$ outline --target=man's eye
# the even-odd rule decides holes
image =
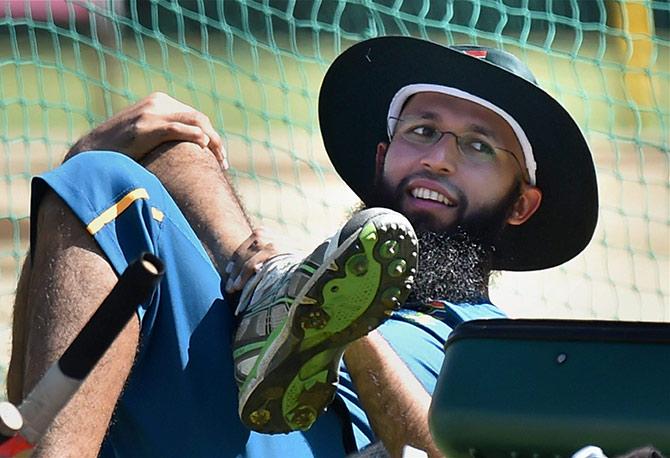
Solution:
[[[468,148],[481,154],[490,155],[494,155],[496,150],[487,143],[483,141],[472,139],[474,140],[469,140],[467,144]]]
[[[411,133],[418,136],[426,137],[431,138],[435,136],[436,132],[436,130],[430,126],[420,125],[421,126],[416,126],[411,129]]]

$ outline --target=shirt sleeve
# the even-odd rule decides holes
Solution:
[[[428,393],[432,395],[441,369],[444,356],[444,345],[452,329],[445,323],[429,315],[419,312],[407,310],[400,310],[378,329],[381,334],[401,359],[424,387]]]

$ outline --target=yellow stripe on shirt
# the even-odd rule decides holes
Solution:
[[[112,221],[124,211],[135,201],[139,199],[148,199],[149,197],[147,190],[143,188],[137,188],[127,194],[116,203],[101,213],[101,214],[88,224],[87,231],[92,235],[96,234],[101,229],[108,223]]]
[[[159,222],[159,223],[163,221],[164,217],[164,213],[162,211],[155,207],[151,207],[151,210],[152,216],[155,220]]]

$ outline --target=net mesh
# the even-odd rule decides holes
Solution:
[[[493,299],[514,316],[620,319],[670,321],[669,281],[670,209],[669,149],[670,95],[670,5],[668,1],[542,0],[474,0],[449,2],[422,0],[298,1],[292,0],[234,1],[187,0],[115,1],[36,1],[0,0],[0,303],[2,364],[8,360],[12,298],[29,237],[29,185],[31,177],[58,165],[67,149],[79,136],[121,108],[155,91],[163,91],[205,112],[225,138],[235,183],[255,221],[300,239],[306,246],[317,242],[339,225],[356,198],[335,174],[323,151],[316,117],[318,88],[328,65],[338,53],[360,39],[389,34],[420,36],[446,44],[473,43],[507,49],[529,64],[541,84],[571,112],[585,132],[594,152],[601,197],[600,221],[594,239],[583,254],[563,266],[542,272],[498,274],[493,283]]]

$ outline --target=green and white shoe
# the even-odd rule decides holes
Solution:
[[[317,248],[303,260],[284,255],[270,259],[243,290],[237,312],[241,315],[234,341],[234,355],[237,381],[239,386],[239,415],[243,423],[252,430],[267,433],[283,433],[295,430],[307,430],[331,402],[336,392],[340,362],[346,346],[382,324],[406,299],[411,289],[417,261],[417,240],[411,225],[405,217],[391,210],[376,208],[359,212],[336,234]]]

